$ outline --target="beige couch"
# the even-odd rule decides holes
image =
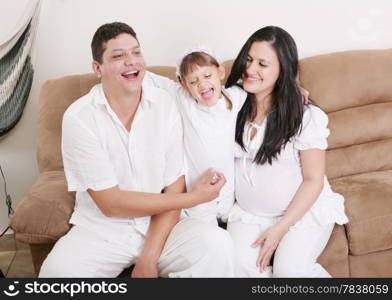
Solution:
[[[327,174],[333,189],[346,197],[346,212],[351,222],[343,226],[336,226],[330,240],[319,261],[334,277],[392,277],[392,50],[370,50],[368,51],[352,51],[311,57],[301,60],[301,81],[303,86],[310,91],[311,98],[329,114],[331,134],[327,154]],[[62,116],[66,108],[79,97],[87,93],[97,80],[93,73],[66,77],[46,82],[42,88],[39,101],[37,156],[40,174],[30,192],[18,206],[11,224],[17,239],[30,244],[35,268],[38,273],[42,262],[57,239],[66,233],[70,228],[68,221],[73,209],[75,194],[67,192],[60,149]],[[153,67],[149,70],[174,78],[174,67]],[[232,62],[228,61],[224,65],[229,70]]]

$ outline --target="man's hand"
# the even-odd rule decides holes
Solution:
[[[157,264],[154,262],[150,262],[144,259],[140,258],[136,264],[131,274],[132,279],[133,278],[157,278],[158,276],[158,271]]]
[[[193,186],[191,192],[196,197],[193,197],[189,207],[190,207],[206,202],[210,201],[218,197],[221,189],[226,182],[225,176],[221,173],[213,169],[209,169]]]

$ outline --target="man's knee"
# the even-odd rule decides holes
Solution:
[[[232,239],[229,233],[225,230],[215,225],[205,223],[197,219],[193,218],[189,218],[182,223],[182,230],[180,231],[180,227],[176,228],[172,231],[172,234],[179,236],[179,233],[183,235],[190,236],[189,241],[200,251],[204,253],[213,253],[222,251],[226,249],[232,253],[233,253],[233,244]],[[183,230],[184,227],[187,230]]]
[[[232,239],[230,235],[227,231],[222,229],[218,227],[217,227],[212,230],[207,231],[203,232],[202,237],[203,243],[204,245],[212,250],[228,249],[232,249],[233,248],[233,244]]]
[[[54,277],[52,278],[65,277],[77,277],[79,276],[75,276],[75,268],[72,267],[72,263],[64,259],[57,258],[52,255],[49,255],[44,261],[41,267],[38,277],[43,278]]]
[[[92,277],[94,274],[93,269],[84,261],[83,260],[82,256],[75,253],[65,253],[62,249],[58,249],[54,248],[49,254],[42,264],[38,277],[55,277],[53,278],[64,277],[66,278],[71,277]]]

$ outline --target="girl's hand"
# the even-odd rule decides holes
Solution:
[[[298,72],[296,77],[296,81],[298,89],[302,96],[302,101],[304,105],[310,104],[309,103],[309,94],[310,94],[308,90],[304,89],[300,84],[299,76],[299,72]]]
[[[221,173],[213,169],[209,169],[208,171],[204,173],[202,177],[193,185],[191,191],[195,196],[190,203],[189,207],[190,207],[206,202],[210,201],[218,197],[221,189],[226,182],[225,176]]]
[[[270,265],[270,261],[272,256],[279,244],[281,240],[288,230],[287,227],[278,223],[268,228],[250,247],[256,247],[260,246],[261,248],[256,262],[256,266],[260,269],[260,273],[266,271],[267,266]]]
[[[310,94],[308,90],[305,89],[299,85],[298,86],[299,90],[302,96],[302,100],[303,104],[307,105],[308,103],[309,105],[309,94]]]

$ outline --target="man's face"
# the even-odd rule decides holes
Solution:
[[[140,92],[145,71],[145,61],[138,42],[134,37],[129,34],[123,33],[105,43],[101,65],[98,61],[93,61],[93,67],[95,72],[101,79],[102,83],[106,89],[111,91],[115,94],[132,94]]]

